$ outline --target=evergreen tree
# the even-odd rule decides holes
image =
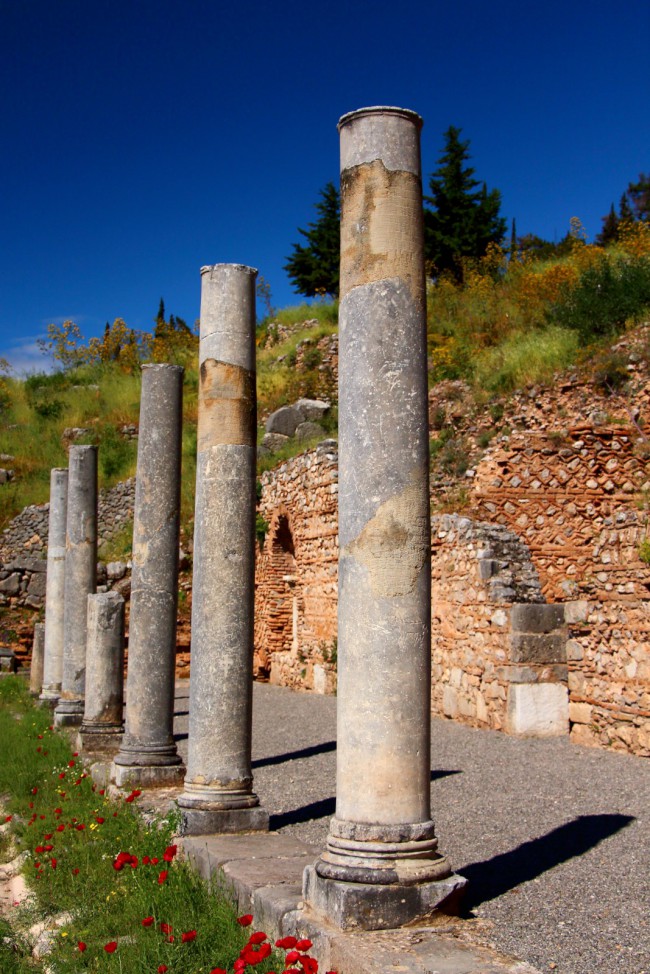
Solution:
[[[650,221],[650,174],[645,174],[641,173],[636,183],[630,182],[625,195],[629,199],[633,213],[637,220],[642,221]]]
[[[602,218],[602,229],[595,239],[595,243],[601,246],[605,246],[616,241],[619,235],[619,219],[616,213],[614,205],[612,204],[608,215]]]
[[[462,280],[462,257],[479,258],[484,255],[490,242],[501,243],[506,231],[506,220],[499,216],[502,195],[496,189],[488,191],[487,186],[474,178],[475,170],[466,164],[469,158],[469,140],[460,140],[461,129],[450,126],[445,135],[445,147],[439,161],[439,168],[430,176],[429,186],[431,195],[423,197],[433,208],[425,208],[425,257],[432,264],[435,274],[451,272],[458,281]]]
[[[165,305],[162,296],[160,299],[158,312],[155,319],[155,327],[154,334],[155,338],[160,338],[164,337],[166,329],[165,314]]]
[[[634,216],[626,193],[623,193],[619,206],[619,219],[621,224],[634,222]]]
[[[299,228],[299,232],[307,240],[307,245],[293,244],[293,250],[284,267],[294,287],[299,293],[309,297],[326,294],[336,298],[339,288],[340,235],[340,201],[339,192],[331,181],[320,192],[321,199],[315,206],[318,216],[317,220],[309,224],[307,231]]]

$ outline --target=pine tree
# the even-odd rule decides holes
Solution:
[[[318,220],[309,224],[307,231],[299,228],[299,232],[307,239],[307,245],[293,244],[293,252],[288,258],[284,268],[297,292],[308,297],[323,295],[337,296],[339,287],[340,235],[340,199],[338,190],[331,181],[320,192],[321,200],[314,205],[318,215]]]
[[[619,219],[616,213],[613,203],[607,216],[602,218],[602,229],[595,239],[595,243],[601,246],[605,246],[616,241],[619,235]]]
[[[627,188],[626,195],[630,202],[632,210],[636,219],[640,221],[650,221],[650,175],[641,173],[637,182],[635,183],[630,182]]]
[[[621,224],[628,224],[634,222],[634,217],[628,198],[627,193],[623,193],[619,206],[619,219]]]
[[[474,178],[475,170],[466,164],[469,158],[469,140],[460,140],[461,129],[451,126],[444,135],[445,147],[439,161],[439,168],[430,176],[429,186],[431,195],[423,197],[433,208],[425,208],[425,255],[437,275],[450,271],[458,281],[462,280],[462,257],[481,258],[491,242],[502,243],[506,230],[506,220],[499,216],[502,195],[496,189],[488,191],[487,186]]]

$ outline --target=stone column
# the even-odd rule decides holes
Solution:
[[[32,696],[37,697],[41,694],[43,681],[44,654],[45,636],[45,627],[44,623],[35,623],[34,630],[30,671],[30,692]]]
[[[339,560],[337,804],[324,853],[305,873],[304,897],[338,926],[374,929],[400,926],[453,900],[466,881],[452,874],[448,861],[439,852],[430,810],[430,540],[426,320],[419,115],[407,110],[380,107],[360,110],[341,118],[341,273],[339,327]]]
[[[89,596],[87,604],[87,633],[86,688],[84,718],[80,728],[79,743],[83,751],[100,752],[117,751],[123,730],[124,640],[124,599],[118,592],[109,592]]]
[[[40,700],[54,707],[58,701],[61,689],[63,664],[64,604],[66,525],[68,482],[68,470],[60,468],[51,469],[48,538],[45,613],[45,638],[43,684]]]
[[[184,772],[173,735],[174,690],[178,588],[178,569],[183,367],[166,364],[143,365],[134,516],[130,617],[126,697],[126,724],[121,746],[113,764],[113,776],[118,785],[163,785],[182,781]]]
[[[201,268],[202,284],[199,366],[200,376],[193,582],[188,770],[180,803],[185,833],[232,832],[268,829],[269,818],[252,789],[251,763],[256,451],[255,269],[235,263]]]
[[[88,445],[70,446],[66,530],[66,543],[64,593],[64,650],[61,694],[55,712],[55,724],[60,725],[75,725],[81,723],[84,708],[87,610],[87,597],[96,591],[97,554],[97,447]]]

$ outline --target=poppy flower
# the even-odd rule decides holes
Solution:
[[[157,969],[157,974],[165,974],[169,970],[168,969],[167,965],[163,964],[161,964]]]
[[[39,754],[42,750],[42,747],[40,746],[38,746],[36,750]]]
[[[114,953],[117,947],[117,942],[113,941],[108,943],[103,947],[105,951],[110,954]]]
[[[86,950],[87,946],[85,942],[80,941],[77,943],[77,947],[80,952],[84,952]]]
[[[174,943],[175,939],[174,935],[172,934],[171,934],[166,938],[168,943]]]
[[[61,772],[58,777],[59,777],[60,781],[61,780],[65,778],[65,772]]]
[[[103,788],[99,790],[98,794],[103,796],[105,793],[105,789]]]
[[[154,923],[154,919],[153,916],[151,916],[144,918],[141,922],[143,927],[149,927]]]
[[[267,935],[263,932],[259,931],[252,934],[249,939],[249,944],[253,945],[257,945],[263,943],[267,939]]]
[[[208,973],[211,974],[227,974],[227,973],[226,969],[218,968],[214,968]]]
[[[39,861],[35,861],[34,864],[35,868],[38,869],[39,869],[41,865]]]
[[[150,864],[151,860],[149,856],[147,855],[146,855],[142,857],[142,862],[145,866],[146,865]]]
[[[42,740],[44,735],[40,734],[36,736],[39,738],[37,739]]]
[[[39,815],[39,819],[42,820],[46,819],[45,818],[45,815],[41,815],[43,814]]]
[[[55,858],[51,858],[50,863],[52,869],[56,869],[57,865],[57,859]]]
[[[59,824],[56,829],[57,832],[61,832],[65,830],[65,825],[63,824]]]
[[[181,938],[181,942],[184,943],[192,941],[196,939],[197,934],[197,930],[192,930],[182,934]]]
[[[50,842],[43,846],[44,850],[49,852],[50,851],[53,849],[53,846]]]
[[[306,951],[310,949],[313,945],[311,940],[307,939],[302,939],[297,941],[296,948],[301,951]]]
[[[11,821],[13,817],[13,815],[7,815],[4,821],[7,822]]]
[[[37,845],[34,851],[39,854],[42,854],[45,850],[44,846],[42,845]]]
[[[31,809],[33,809],[34,805],[34,803],[30,801],[28,804],[28,807]]]
[[[300,963],[303,969],[303,974],[317,974],[318,970],[318,964],[316,960],[308,955],[305,954],[300,957],[298,963]]]
[[[177,853],[177,845],[172,845],[167,847],[163,855],[164,861],[168,862],[172,862]]]
[[[97,824],[104,824],[105,819],[103,817],[99,816],[97,816],[96,819]]]
[[[167,934],[171,933],[173,928],[172,929],[172,925],[165,923],[160,923],[160,929],[162,933]]]
[[[35,795],[37,794],[38,790],[38,788],[37,787],[33,787],[31,791],[32,794]]]
[[[78,752],[73,752],[73,757],[77,757],[79,756]]]
[[[299,958],[301,956],[299,950],[293,949],[287,953],[285,958],[285,962],[289,964],[296,962]]]
[[[237,918],[237,923],[243,927],[251,925],[253,921],[253,915],[249,914],[245,914]]]
[[[161,885],[166,881],[168,876],[168,871],[164,870],[159,873],[158,880],[158,884]]]
[[[72,869],[73,876],[74,875],[78,875],[80,871],[78,867],[76,867]]]
[[[297,943],[297,938],[293,936],[286,936],[275,941],[275,946],[282,949],[287,950],[291,949],[295,947]]]
[[[68,767],[71,768],[75,766],[75,762],[74,760],[70,760],[68,763]]]
[[[51,833],[44,835],[44,841],[49,841],[53,836],[53,834]]]
[[[155,865],[158,864],[159,860],[158,857],[152,857],[150,861],[151,861],[151,863]]]

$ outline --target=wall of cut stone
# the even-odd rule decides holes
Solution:
[[[258,553],[256,568],[256,598],[254,667],[256,678],[287,686],[311,689],[322,693],[334,691],[336,684],[336,638],[338,531],[338,456],[336,442],[330,440],[262,475],[262,495],[259,510],[268,525],[263,547]]]
[[[580,423],[562,430],[517,432],[493,447],[477,468],[470,504],[485,518],[514,530],[527,543],[547,601],[566,602],[571,639],[568,652],[571,734],[573,741],[650,755],[650,566],[640,558],[640,547],[647,535],[647,493],[650,486],[647,437],[623,412],[607,424]]]

